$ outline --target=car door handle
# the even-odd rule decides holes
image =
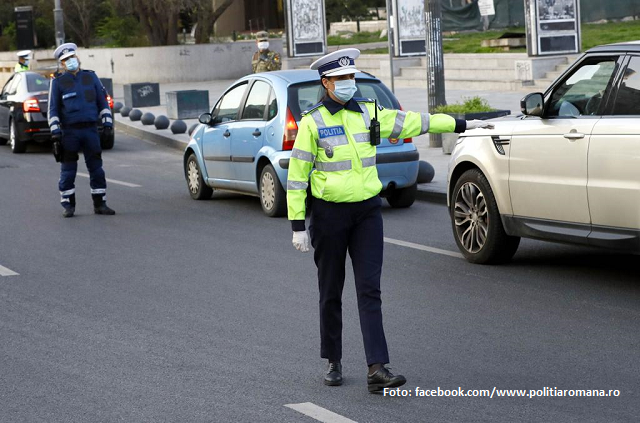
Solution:
[[[255,137],[257,137],[261,135],[261,131],[260,131],[257,129],[251,134]]]
[[[224,137],[227,138],[231,136],[231,134],[229,130],[227,129],[223,134]]]
[[[569,132],[571,133],[564,134],[564,136],[566,139],[573,140],[581,139],[585,137],[585,134],[576,132]]]

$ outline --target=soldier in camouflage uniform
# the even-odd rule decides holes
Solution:
[[[279,54],[269,49],[268,33],[265,31],[261,31],[257,33],[257,39],[256,41],[259,51],[253,54],[252,65],[254,73],[280,70],[282,66],[281,59]]]

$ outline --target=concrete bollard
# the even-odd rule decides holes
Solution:
[[[170,120],[165,116],[164,115],[160,115],[155,119],[154,124],[157,130],[163,130],[168,128],[170,124]]]
[[[142,115],[142,111],[138,109],[134,109],[129,112],[129,119],[132,121],[138,121],[141,119]]]
[[[118,113],[123,108],[123,104],[120,102],[115,102],[114,105],[113,109],[114,113]]]
[[[173,134],[181,134],[186,132],[187,130],[187,126],[185,122],[181,120],[176,120],[171,124],[170,128]]]
[[[417,180],[418,183],[428,183],[432,181],[435,175],[435,170],[431,164],[425,161],[420,160],[419,163],[419,168]]]
[[[128,117],[130,112],[131,112],[131,108],[125,106],[120,109],[120,112],[121,116],[126,117]]]
[[[155,116],[152,113],[148,112],[143,114],[140,120],[143,125],[153,125],[155,120]]]

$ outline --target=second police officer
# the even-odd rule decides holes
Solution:
[[[77,170],[78,153],[82,151],[90,179],[90,184],[95,214],[106,215],[114,215],[115,211],[108,207],[105,200],[106,190],[106,179],[101,154],[101,148],[97,125],[100,119],[107,137],[113,129],[113,122],[110,108],[105,95],[105,91],[99,78],[93,71],[80,69],[80,63],[76,54],[77,46],[71,42],[58,46],[53,55],[60,63],[64,72],[52,80],[49,95],[48,121],[54,143],[54,153],[58,150],[59,154],[57,158],[61,161],[61,171],[59,185],[64,217],[72,217],[75,212],[75,181]]]
[[[455,119],[447,115],[410,112],[378,108],[379,124],[374,118],[376,114],[374,102],[369,99],[353,99],[357,89],[355,82],[355,60],[360,54],[359,50],[350,48],[336,51],[323,57],[312,64],[311,69],[319,71],[321,83],[327,93],[321,103],[303,114],[289,164],[287,188],[288,217],[292,224],[294,248],[306,253],[312,244],[318,273],[321,350],[321,357],[328,360],[328,368],[323,383],[334,386],[342,384],[342,319],[341,298],[345,276],[345,260],[348,251],[352,261],[361,329],[368,368],[367,383],[369,392],[381,392],[384,388],[402,386],[407,380],[402,376],[393,374],[384,366],[390,361],[382,322],[380,281],[383,257],[383,226],[380,193],[382,186],[376,170],[376,146],[378,138],[408,138],[427,133],[463,132],[468,129],[493,127],[490,123],[476,120],[468,121]],[[305,229],[305,204],[309,182],[312,196],[309,232]]]

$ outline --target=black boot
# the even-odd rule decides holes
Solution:
[[[75,198],[75,194],[72,194],[72,195],[67,198],[69,198],[69,202],[63,202],[61,203],[64,209],[63,213],[63,217],[68,218],[73,217],[75,212],[75,204],[76,206]]]
[[[384,388],[393,388],[401,386],[406,383],[406,378],[401,375],[394,375],[383,365],[376,371],[374,373],[367,376],[367,380],[368,388],[369,392],[374,393],[380,392],[384,390]]]
[[[115,211],[110,208],[106,205],[106,201],[104,201],[104,196],[99,194],[92,194],[92,197],[94,205],[94,213],[101,215],[116,215]]]
[[[324,384],[330,386],[338,386],[342,385],[342,367],[340,362],[329,362],[328,370],[324,378]]]

